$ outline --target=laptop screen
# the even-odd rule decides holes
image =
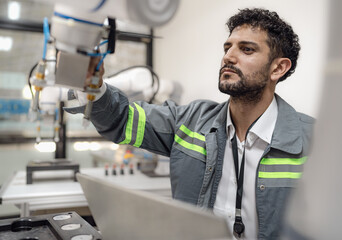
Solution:
[[[136,191],[124,188],[116,184],[91,176],[77,173],[77,179],[81,185],[95,221],[104,239],[109,240],[118,239],[122,240],[147,239],[151,240],[153,239],[164,240],[173,239],[194,239],[198,240],[203,239],[228,239],[228,227],[225,219],[216,216],[211,212],[207,210],[202,210],[192,205],[171,199],[160,198],[156,195],[148,192]]]

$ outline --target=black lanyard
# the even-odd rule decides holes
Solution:
[[[234,232],[240,237],[243,232],[244,232],[245,228],[244,224],[242,220],[241,211],[242,198],[243,192],[244,168],[245,160],[245,147],[244,145],[241,164],[240,171],[240,175],[239,172],[238,150],[237,143],[236,131],[232,140],[232,149],[234,161],[235,170],[237,182],[236,204],[235,216],[235,220],[233,228]],[[245,143],[246,145],[247,137],[249,131],[253,126],[259,118],[259,116],[250,126],[247,130],[245,138]]]

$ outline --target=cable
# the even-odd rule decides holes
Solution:
[[[98,64],[96,68],[96,71],[99,71],[101,65],[104,59],[109,52],[107,52],[103,54],[101,59]]]
[[[32,99],[34,99],[34,95],[32,90],[32,86],[30,80],[30,79],[32,76],[33,72],[38,65],[38,61],[37,63],[35,63],[33,67],[31,69],[29,73],[27,81],[28,81],[29,88],[32,96]]]
[[[48,20],[45,16],[43,23],[44,40],[43,55],[42,59],[45,60],[46,60],[47,45],[49,41],[50,37],[49,27]]]
[[[101,65],[104,59],[109,52],[104,52],[106,53],[87,53],[88,56],[95,57],[101,57],[101,59],[98,64],[96,68],[96,71],[99,71]]]
[[[109,42],[107,41],[109,40],[106,40],[102,42],[96,47],[99,47]]]
[[[137,66],[132,66],[121,70],[115,73],[108,76],[106,77],[109,78],[114,77],[124,72],[128,71],[132,69],[139,68],[146,68],[150,71],[152,78],[152,89],[157,81],[157,88],[148,102],[151,103],[153,103],[154,100],[157,93],[158,93],[160,86],[159,76],[158,76],[150,66],[146,65],[135,65]]]
[[[104,53],[87,53],[85,54],[91,57],[96,57],[103,56]]]

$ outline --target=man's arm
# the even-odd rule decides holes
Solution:
[[[118,89],[110,85],[104,84],[102,79],[104,70],[102,65],[99,76],[101,85],[100,92],[96,94],[96,98],[93,103],[93,107],[90,118],[91,121],[99,133],[107,139],[119,144],[127,144],[142,148],[163,155],[169,155],[174,140],[175,118],[176,105],[172,102],[167,102],[162,106],[150,104],[143,102],[136,102],[130,103],[124,93]],[[77,91],[77,97],[81,106],[73,108],[65,108],[66,111],[73,114],[78,113],[83,113],[85,108],[84,104],[87,102],[86,93]],[[94,72],[93,70],[96,66],[98,59],[92,59],[88,71],[86,84],[89,84],[91,77]]]

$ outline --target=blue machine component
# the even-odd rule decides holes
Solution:
[[[46,59],[47,45],[50,38],[50,36],[49,25],[48,20],[45,16],[43,23],[44,40],[43,57],[44,62]]]
[[[29,112],[30,104],[30,100],[22,99],[0,99],[0,115],[7,114],[26,114]]]

